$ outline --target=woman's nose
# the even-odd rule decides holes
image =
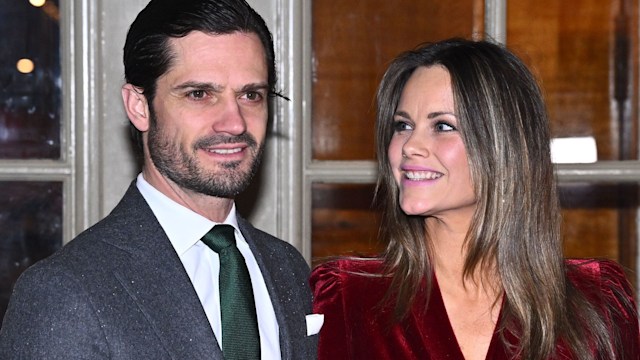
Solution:
[[[427,157],[429,155],[428,142],[425,136],[418,133],[414,131],[407,139],[402,149],[402,156],[405,158],[409,158],[417,156]]]

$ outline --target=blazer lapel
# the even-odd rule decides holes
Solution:
[[[122,232],[128,235],[113,243],[131,254],[130,262],[115,271],[115,275],[149,322],[155,333],[161,340],[174,359],[196,358],[223,359],[223,356],[195,290],[179,258],[155,217],[136,187],[132,184],[122,201],[111,214],[116,220],[121,219]]]
[[[284,259],[280,259],[280,254],[274,249],[268,246],[265,241],[261,241],[261,234],[254,229],[251,225],[242,218],[238,217],[238,221],[240,229],[248,243],[260,268],[267,288],[269,293],[279,327],[279,333],[281,353],[282,359],[291,359],[293,355],[292,347],[297,346],[295,334],[306,334],[306,330],[304,322],[296,322],[295,319],[299,318],[304,319],[305,314],[299,314],[301,308],[298,297],[291,293],[290,288],[291,284],[284,278],[282,266]]]

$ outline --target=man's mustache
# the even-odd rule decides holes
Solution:
[[[234,136],[228,136],[219,134],[201,138],[194,144],[194,149],[200,149],[212,147],[217,145],[235,143],[245,143],[252,148],[256,148],[258,144],[254,137],[250,133],[245,133],[240,135]]]

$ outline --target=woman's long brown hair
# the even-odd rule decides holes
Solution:
[[[458,126],[466,148],[477,203],[477,207],[465,240],[466,257],[464,270],[465,278],[479,272],[498,278],[505,298],[499,330],[503,336],[507,331],[518,335],[519,345],[507,344],[517,357],[525,359],[546,359],[553,354],[560,338],[568,345],[576,359],[593,359],[593,355],[586,351],[595,344],[599,353],[615,358],[615,340],[609,335],[604,318],[567,280],[560,236],[560,212],[553,166],[550,155],[550,139],[548,118],[540,89],[533,75],[515,55],[503,47],[490,42],[452,39],[426,45],[400,55],[388,68],[378,89],[376,131],[378,162],[378,177],[375,197],[382,210],[380,238],[388,244],[383,256],[392,281],[387,298],[395,300],[395,315],[398,320],[407,314],[421,286],[426,286],[427,295],[431,287],[432,262],[430,245],[423,217],[405,215],[398,204],[398,191],[389,162],[387,151],[393,131],[392,120],[404,86],[416,68],[424,66],[443,66],[451,77]]]

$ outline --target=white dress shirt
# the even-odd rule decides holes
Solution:
[[[140,173],[136,185],[155,215],[178,255],[194,287],[218,342],[221,346],[222,333],[221,322],[219,286],[219,260],[218,255],[200,240],[216,223],[175,202],[149,184]],[[279,329],[269,294],[261,272],[247,242],[239,230],[236,215],[235,203],[224,223],[234,226],[237,247],[245,259],[249,272],[252,284],[256,308],[260,338],[261,354],[261,359],[281,359],[279,337]]]

